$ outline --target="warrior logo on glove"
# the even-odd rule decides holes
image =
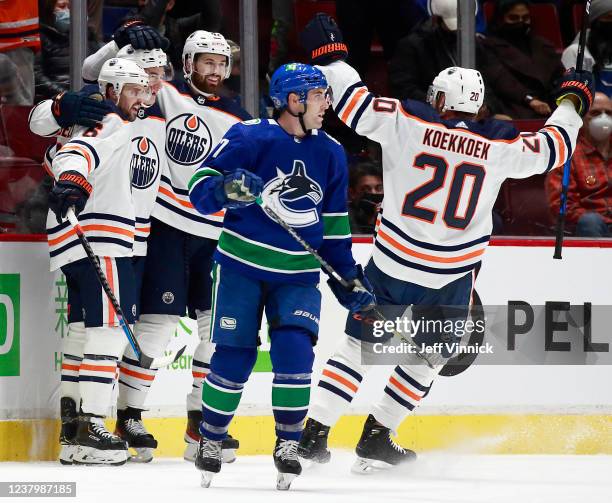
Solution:
[[[267,183],[264,188],[262,197],[271,208],[288,223],[294,227],[303,227],[315,224],[319,221],[319,216],[313,205],[317,205],[322,201],[323,192],[319,184],[308,176],[305,164],[300,160],[294,160],[292,172],[287,175],[277,167],[277,177]]]

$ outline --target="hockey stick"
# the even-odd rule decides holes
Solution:
[[[121,326],[132,348],[137,356],[139,363],[143,368],[152,369],[156,369],[164,367],[174,362],[182,355],[187,346],[182,347],[176,354],[171,354],[154,358],[145,354],[142,350],[129,325],[125,320],[123,312],[100,266],[96,256],[89,243],[72,208],[69,208],[67,212],[67,218],[74,229],[85,251],[90,262],[94,267],[99,282],[111,303]]]
[[[560,206],[556,226],[555,248],[553,258],[556,259],[562,259],[562,251],[564,235],[566,215],[568,189],[570,181],[571,157],[568,157],[564,165],[563,170],[562,185],[560,197]],[[586,41],[586,33],[588,26],[591,0],[586,0],[583,14],[582,25],[579,37],[578,50],[576,64],[576,70],[581,71],[583,66]]]
[[[283,228],[286,232],[318,261],[323,269],[348,291],[359,290],[366,290],[359,280],[355,279],[349,281],[345,279],[312,247],[286,222],[271,208],[266,204],[260,196],[255,201],[270,218]],[[408,334],[404,335],[393,329],[393,335],[402,341],[415,349],[415,354],[426,362],[425,363],[432,369],[436,367],[423,352],[418,349],[418,346]],[[380,321],[387,321],[386,317],[379,311],[375,304],[371,304],[363,309],[363,312],[371,313]]]

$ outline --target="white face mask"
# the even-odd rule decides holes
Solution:
[[[612,133],[612,116],[608,115],[608,114],[604,112],[599,115],[591,119],[589,123],[589,132],[592,138],[597,141],[603,141],[607,138],[609,138]]]

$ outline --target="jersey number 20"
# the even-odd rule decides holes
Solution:
[[[474,215],[485,176],[485,168],[479,165],[463,162],[456,166],[450,186],[449,193],[444,207],[443,220],[448,227],[460,229],[466,229]],[[415,157],[413,167],[419,169],[434,168],[433,177],[428,181],[406,194],[402,210],[403,215],[431,223],[435,223],[438,211],[420,206],[420,202],[439,190],[445,185],[448,168],[448,162],[442,157],[425,153],[421,153]],[[473,177],[473,182],[466,209],[463,215],[457,215],[465,182],[468,177]]]

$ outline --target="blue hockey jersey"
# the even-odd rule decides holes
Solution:
[[[297,138],[289,134],[272,119],[255,120],[234,124],[196,172],[189,183],[191,201],[201,213],[213,213],[221,209],[212,198],[204,196],[213,177],[226,174],[240,168],[253,172],[262,178],[264,183],[263,200],[284,220],[288,223],[342,275],[347,275],[353,271],[355,264],[351,251],[351,239],[347,209],[348,172],[345,153],[342,146],[324,132],[315,130],[307,137]],[[313,284],[319,283],[319,263],[255,203],[245,208],[227,210],[215,257],[221,265],[231,267],[251,277],[271,281],[285,281]]]

